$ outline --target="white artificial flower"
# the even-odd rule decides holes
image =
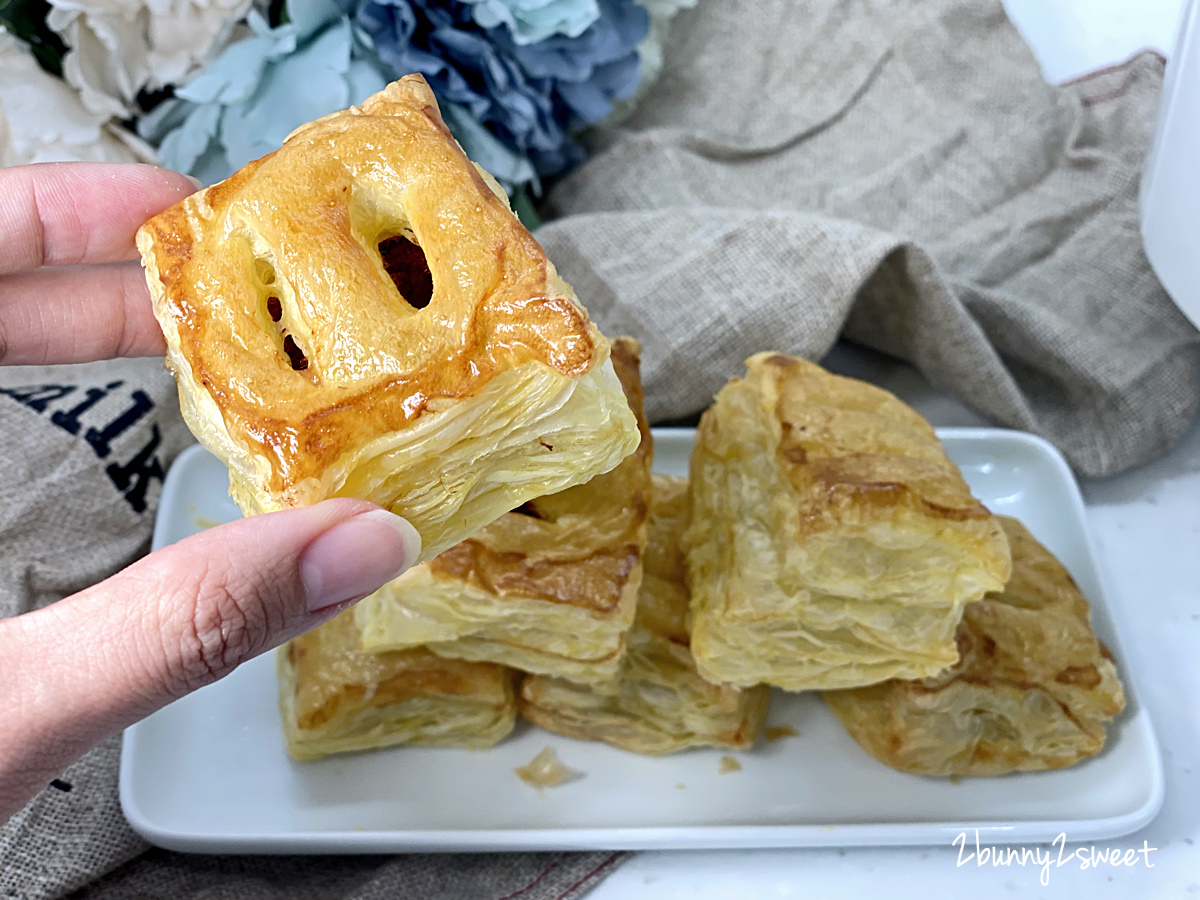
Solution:
[[[247,12],[253,0],[49,0],[52,7],[46,23],[62,37],[69,49],[63,61],[64,77],[79,89],[85,106],[95,112],[123,118],[137,113],[136,98],[141,89],[155,90],[181,81],[211,60],[229,42],[237,23]]]
[[[153,151],[139,139],[108,121],[110,117],[85,109],[77,91],[65,82],[42,70],[26,46],[0,27],[0,165],[6,166],[38,162],[65,161],[127,162],[154,161]]]

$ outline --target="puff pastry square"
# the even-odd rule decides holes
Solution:
[[[410,520],[423,538],[423,558],[431,558],[527,500],[563,489],[610,470],[637,446],[638,430],[608,359],[610,348],[537,243],[510,211],[504,192],[490,176],[470,162],[448,132],[424,78],[412,74],[356,106],[295,130],[279,149],[148,221],[137,237],[155,310],[168,344],[167,363],[177,378],[184,417],[199,441],[229,466],[232,496],[246,514],[304,505],[338,494],[370,499]]]
[[[550,731],[582,739],[599,740],[636,753],[658,755],[700,746],[749,750],[763,727],[770,691],[765,685],[744,689],[712,684],[699,677],[690,650],[686,620],[690,597],[686,584],[686,564],[680,541],[686,515],[687,480],[655,474],[642,581],[635,623],[630,633],[616,690],[598,691],[560,679],[540,675],[525,678],[518,692],[518,709],[526,719]]]
[[[961,660],[935,677],[911,681],[895,680],[869,687],[825,693],[826,701],[856,741],[873,757],[900,771],[931,775],[997,775],[1009,772],[1063,768],[1098,753],[1105,744],[1107,723],[1124,709],[1125,700],[1111,654],[1092,632],[1088,604],[1061,563],[1015,519],[1001,518],[1012,549],[1013,575],[1005,589],[967,607],[956,634]]]
[[[954,632],[966,604],[1004,586],[1010,571],[1009,551],[1001,525],[972,495],[925,419],[890,393],[856,380],[835,376],[808,361],[765,352],[748,359],[746,377],[729,381],[702,418],[690,465],[691,522],[685,534],[694,621],[691,643],[700,674],[710,681],[746,686],[763,682],[794,690],[852,687],[892,679],[930,676],[957,661]]]
[[[424,565],[415,567],[355,608],[365,650],[376,651],[423,645],[444,656],[497,662],[523,669],[590,683],[610,681],[617,673],[626,633],[632,625],[639,586],[650,488],[651,438],[643,413],[637,342],[627,337],[613,341],[611,358],[641,433],[639,448],[612,471],[566,491],[530,501]]]
[[[403,744],[480,749],[495,745],[510,732],[515,722],[514,672],[499,665],[444,659],[422,649],[383,654],[367,654],[358,649],[359,634],[349,610],[279,649],[276,657],[281,712],[288,751],[296,759],[312,759],[330,754]]]

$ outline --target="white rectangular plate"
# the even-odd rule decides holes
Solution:
[[[1092,604],[1095,629],[1117,658],[1129,702],[1101,755],[1068,770],[958,781],[900,774],[871,759],[846,734],[817,695],[774,694],[768,724],[792,726],[799,734],[736,755],[742,770],[719,775],[722,751],[693,751],[662,758],[641,757],[604,745],[555,736],[522,723],[510,738],[486,752],[403,747],[300,763],[287,757],[280,728],[273,663],[269,654],[245,665],[224,680],[175,703],[125,731],[120,779],[121,806],[133,827],[151,842],[171,849],[230,853],[368,853],[415,850],[466,850],[785,847],[949,843],[962,830],[979,828],[981,840],[1006,843],[1048,841],[1064,830],[1076,841],[1127,835],[1150,821],[1163,803],[1163,777],[1159,750],[1146,712],[1137,700],[1097,568],[1078,488],[1067,465],[1052,446],[1028,434],[992,429],[946,429],[939,432],[950,457],[961,467],[975,494],[994,511],[1019,517],[1065,563]],[[181,453],[166,480],[154,537],[156,549],[239,514],[227,495],[227,470],[198,446]],[[585,777],[554,789],[533,789],[513,773],[547,745]],[[684,476],[694,433],[688,429],[655,430],[655,470]]]

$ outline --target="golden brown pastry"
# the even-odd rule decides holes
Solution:
[[[746,689],[711,684],[699,677],[690,651],[686,620],[690,598],[686,585],[686,563],[680,544],[687,504],[687,480],[655,474],[642,581],[635,624],[630,632],[617,688],[598,691],[560,679],[540,675],[525,678],[518,693],[518,706],[523,717],[547,730],[577,738],[603,741],[633,752],[658,755],[698,746],[750,749],[763,726],[770,693],[765,685]]]
[[[231,495],[246,514],[310,504],[333,495],[364,497],[410,520],[423,538],[423,558],[431,558],[523,502],[580,483],[611,469],[637,446],[638,431],[608,360],[609,347],[541,248],[511,212],[502,188],[467,159],[441,120],[434,96],[421,76],[411,74],[355,107],[297,128],[280,149],[151,219],[136,238],[189,428],[230,470]]]
[[[515,673],[499,665],[444,659],[422,649],[382,654],[367,654],[358,649],[358,632],[349,610],[316,629],[293,640],[276,652],[281,711],[288,751],[297,759],[310,759],[336,753],[404,744],[480,749],[494,745],[512,730],[516,714],[513,686]]]
[[[612,361],[641,433],[640,447],[610,472],[563,492],[534,499],[427,563],[414,568],[356,607],[365,650],[376,651],[424,645],[441,655],[490,661],[586,682],[608,681],[616,674],[626,634],[633,621],[637,592],[642,576],[642,555],[650,490],[651,438],[643,413],[637,341],[625,337],[612,342]]]
[[[956,633],[961,661],[938,675],[917,681],[894,680],[868,687],[825,693],[826,701],[857,742],[876,759],[900,771],[931,775],[997,775],[1009,772],[1063,768],[1098,753],[1105,743],[1107,723],[1124,709],[1124,696],[1111,655],[1090,629],[1090,608],[1064,567],[1017,520],[1000,517],[1012,548],[1013,574],[1006,588],[968,606]]]
[[[745,686],[764,682],[792,690],[853,687],[892,678],[929,676],[956,662],[954,632],[966,604],[1004,586],[1011,566],[1002,526],[975,500],[926,420],[888,392],[856,380],[835,376],[802,359],[766,352],[748,359],[746,377],[729,381],[701,420],[690,466],[691,521],[685,535],[693,613],[692,648],[701,675],[710,681]]]

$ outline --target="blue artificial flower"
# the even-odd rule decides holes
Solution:
[[[581,34],[574,38],[558,36],[549,38],[534,46],[520,46],[502,28],[493,33],[493,38],[507,50],[531,77],[555,79],[557,92],[581,124],[594,124],[612,112],[612,100],[631,96],[637,87],[639,75],[638,45],[646,35],[649,27],[649,13],[633,0],[598,0],[602,15]]]
[[[455,26],[449,11],[434,10],[435,19],[418,15],[408,0],[378,0],[378,2],[360,4],[356,14],[356,22],[371,41],[378,56],[398,77],[415,72],[422,73],[441,99],[465,105],[477,118],[487,111],[487,100],[468,85],[462,74],[440,56],[428,49],[430,33],[439,26],[452,30]]]
[[[630,96],[637,87],[639,64],[636,47],[649,30],[649,14],[633,0],[597,0],[598,18],[576,36],[555,35],[532,45],[520,42],[507,23],[491,28],[479,27],[477,6],[458,0],[360,0],[354,20],[371,41],[381,61],[397,76],[416,71],[423,73],[440,100],[458,104],[489,129],[502,144],[531,161],[540,176],[553,175],[582,160],[583,154],[570,131],[600,120],[611,110],[612,101]]]
[[[476,23],[487,30],[506,25],[514,42],[519,45],[533,44],[556,35],[578,37],[601,16],[597,0],[464,0],[472,5],[472,14]]]
[[[440,100],[464,107],[476,122],[490,124],[500,141],[524,157],[531,153],[554,153],[568,138],[554,109],[550,82],[530,80],[514,60],[500,52],[487,33],[474,24],[468,5],[456,1],[438,4],[435,0],[364,0],[357,10],[356,23],[370,39],[379,57],[396,78],[415,71],[423,74]]]

